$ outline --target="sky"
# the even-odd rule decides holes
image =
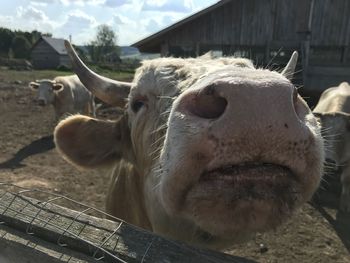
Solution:
[[[46,33],[52,33],[54,37],[68,39],[72,34],[72,42],[77,45],[82,45],[87,44],[95,38],[96,34],[96,28],[101,24],[106,24],[112,27],[117,35],[117,45],[130,45],[194,13],[219,1],[217,0],[13,0],[0,1],[0,27],[3,27],[25,31],[37,30]]]

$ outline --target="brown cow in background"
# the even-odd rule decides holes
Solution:
[[[326,158],[333,160],[342,170],[340,178],[342,186],[339,209],[345,212],[350,212],[350,86],[347,82],[343,82],[337,87],[332,87],[326,90],[322,93],[318,103],[314,109],[314,113],[320,120],[323,135],[326,139],[326,145],[325,150],[326,154]]]
[[[80,81],[76,74],[71,76],[61,76],[57,77],[52,80],[47,79],[39,80],[30,83],[28,86],[37,91],[37,103],[41,106],[45,106],[51,104],[54,106],[56,120],[60,119],[62,115],[67,114],[74,114],[79,113],[87,115],[95,116],[95,108],[94,97],[90,91],[86,89],[84,85]]]

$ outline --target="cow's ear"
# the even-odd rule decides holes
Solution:
[[[125,151],[131,147],[129,130],[124,116],[117,121],[107,121],[95,119],[80,115],[76,115],[67,118],[59,123],[55,129],[54,134],[54,138],[57,150],[68,161],[78,166],[86,168],[92,168],[101,166],[105,166],[117,161],[123,157]]]
[[[63,84],[59,83],[53,83],[52,85],[52,89],[55,91],[59,91],[63,89],[64,85],[63,87]]]
[[[39,86],[39,83],[35,82],[30,82],[28,86],[32,89],[35,90],[37,90]]]

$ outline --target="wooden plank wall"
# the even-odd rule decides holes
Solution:
[[[311,45],[316,46],[345,46],[349,45],[350,26],[350,1],[346,0],[259,0],[232,0],[226,4],[176,29],[169,31],[162,39],[172,45],[189,46],[193,46],[197,43],[209,45],[258,46],[264,46],[268,44],[293,47],[299,45],[300,41],[305,39],[308,28],[310,9],[313,6],[311,29]]]
[[[34,67],[35,68],[39,69],[43,69],[56,68],[59,64],[60,59],[59,56],[55,50],[49,45],[44,41],[39,41],[33,49],[31,55],[31,60]]]
[[[202,54],[210,50],[221,50],[224,56],[234,54],[250,57],[257,65],[265,65],[270,63],[272,58],[274,64],[285,65],[293,50],[298,50],[300,55],[299,63],[297,67],[300,72],[295,78],[297,84],[306,86],[304,91],[310,92],[309,96],[316,102],[321,91],[332,85],[337,85],[342,81],[350,81],[349,71],[350,67],[350,0],[231,0],[212,10],[193,19],[139,46],[144,50],[151,49],[153,51],[160,50],[160,46],[164,47],[161,55],[188,56],[193,56]],[[276,52],[282,47],[283,52],[276,56]]]
[[[350,25],[350,1],[346,0],[325,0],[319,1],[314,1],[314,7],[312,21],[311,46],[342,46],[349,45]]]

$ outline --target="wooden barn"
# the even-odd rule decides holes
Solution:
[[[252,58],[257,66],[281,67],[285,64],[293,50],[299,51],[300,57],[298,68],[302,72],[297,75],[297,83],[305,86],[302,91],[303,95],[317,98],[321,91],[342,81],[350,81],[350,0],[344,0],[245,0],[221,0],[215,4],[176,23],[152,35],[133,44],[142,52],[150,52],[159,53],[163,56],[179,56],[183,57],[200,55],[210,50],[215,50],[224,55],[235,55]],[[314,104],[312,100],[308,102]]]
[[[31,55],[31,60],[32,64],[35,69],[55,69],[61,66],[70,67],[70,61],[66,50],[64,44],[64,39],[52,38],[43,36],[36,42],[32,48]]]

